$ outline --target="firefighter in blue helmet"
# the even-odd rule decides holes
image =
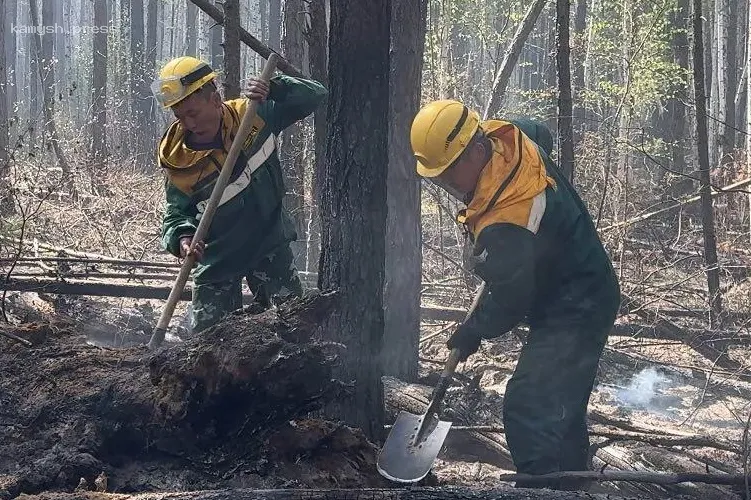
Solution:
[[[507,440],[517,471],[534,475],[587,468],[589,448],[586,414],[598,363],[620,303],[620,289],[614,269],[582,200],[549,157],[554,142],[548,128],[531,120],[508,121],[496,120],[481,121],[479,115],[458,101],[442,100],[429,103],[414,118],[410,139],[417,162],[417,174],[430,179],[464,201],[467,207],[458,214],[458,221],[465,226],[473,242],[473,270],[486,284],[473,314],[457,327],[446,345],[460,350],[462,361],[477,351],[483,339],[501,336],[525,319],[531,329],[505,393],[503,415]],[[580,489],[583,483],[555,481],[534,481],[517,485],[563,489]]]
[[[158,147],[158,161],[165,174],[166,208],[162,224],[162,244],[174,256],[185,256],[241,121],[251,99],[260,101],[250,134],[244,144],[204,241],[196,245],[197,266],[193,273],[192,326],[195,332],[211,326],[229,312],[242,306],[241,281],[244,276],[256,299],[255,310],[268,308],[274,296],[302,295],[302,287],[294,265],[289,243],[297,237],[292,221],[282,205],[285,188],[277,152],[278,135],[287,127],[311,114],[326,96],[326,89],[316,81],[277,75],[268,82],[252,78],[248,88],[249,97],[222,101],[216,85],[216,74],[208,64],[191,56],[174,58],[164,66],[151,89],[161,105],[172,110],[176,119],[165,132]]]

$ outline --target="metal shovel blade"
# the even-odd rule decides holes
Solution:
[[[423,434],[423,439],[415,443],[415,436],[424,416],[401,411],[392,428],[379,454],[377,462],[377,468],[380,474],[389,480],[402,483],[413,483],[421,480],[428,474],[442,446],[451,426],[451,422],[442,421],[435,419],[434,428]]]

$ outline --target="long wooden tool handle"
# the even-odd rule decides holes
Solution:
[[[460,350],[455,348],[451,350],[440,378],[434,390],[428,409],[427,413],[436,411],[448,388],[459,361],[460,354]],[[486,283],[483,281],[475,296],[466,316],[466,320],[473,314],[486,289]]]
[[[235,164],[250,130],[259,105],[258,101],[251,100],[244,115],[222,168],[195,233],[192,238],[191,246],[169,295],[165,306],[148,345],[149,350],[157,348],[163,341],[176,305],[183,290],[195,261],[195,247],[206,235],[225,188],[229,180]],[[268,82],[272,76],[280,57],[276,53],[271,53],[260,77],[263,81]]]

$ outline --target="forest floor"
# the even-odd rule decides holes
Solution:
[[[295,412],[295,426],[281,425],[257,442],[253,460],[242,460],[237,470],[223,469],[220,474],[192,456],[162,450],[158,455],[128,450],[127,440],[142,443],[140,438],[113,441],[125,452],[113,453],[106,442],[86,442],[88,429],[78,420],[45,428],[43,422],[54,421],[55,409],[44,405],[37,394],[75,394],[82,387],[96,387],[97,400],[83,398],[81,418],[97,410],[107,387],[122,389],[114,378],[123,367],[130,383],[148,387],[148,370],[139,375],[140,353],[163,306],[164,300],[69,296],[30,292],[8,292],[1,298],[11,324],[27,325],[13,331],[36,342],[31,349],[0,336],[0,499],[11,498],[20,492],[73,491],[85,477],[80,489],[97,489],[96,479],[102,471],[108,478],[107,492],[175,491],[220,487],[293,488],[389,487],[374,468],[378,448],[358,432]],[[724,301],[728,316],[721,325],[708,326],[699,232],[695,226],[691,232],[684,228],[679,244],[665,246],[643,234],[628,234],[630,243],[620,248],[612,241],[623,292],[640,303],[625,303],[602,358],[590,405],[590,424],[595,452],[592,465],[595,470],[743,473],[750,453],[747,436],[751,414],[751,379],[750,360],[751,286],[746,275],[751,255],[729,237],[720,235]],[[76,207],[63,200],[27,201],[23,219],[13,223],[27,232],[24,257],[55,256],[57,247],[144,260],[167,260],[157,252],[159,185],[152,177],[141,182],[110,180],[111,195],[82,199]],[[459,367],[457,381],[447,395],[447,413],[457,425],[502,426],[501,413],[505,386],[512,374],[525,335],[522,328],[498,339],[484,342],[479,352]],[[497,480],[499,473],[514,471],[502,430],[475,432],[452,431],[425,484],[480,488],[511,487]],[[642,498],[687,498],[722,499],[739,497],[738,489],[689,483],[666,487],[622,482],[596,484],[591,491]],[[421,332],[419,381],[401,388],[428,395],[447,353],[445,342],[453,327],[452,322],[424,319]],[[424,285],[423,306],[465,308],[472,297],[467,286],[437,265],[434,252],[426,252],[427,275],[447,278]],[[112,271],[104,266],[34,261],[22,265],[2,263],[0,275],[24,273],[53,278],[79,272],[87,282],[97,281],[99,273]],[[192,338],[187,331],[187,302],[177,307],[166,343],[190,347]],[[171,281],[130,278],[123,283],[169,286]],[[18,249],[0,239],[0,257],[15,256]],[[128,272],[176,273],[176,269],[146,270],[125,266]],[[72,360],[86,351],[85,373]],[[387,414],[392,420],[399,407],[387,398]],[[58,442],[73,443],[79,433],[83,443],[61,450]],[[43,235],[50,248],[34,239]]]
[[[599,447],[593,466],[613,470],[737,473],[744,471],[743,457],[748,455],[745,440],[751,403],[751,376],[721,368],[684,343],[652,338],[653,328],[623,314],[617,324],[629,326],[627,335],[617,328],[604,353],[589,410],[598,416],[597,422],[617,431],[640,432],[634,440],[593,436],[592,442]],[[40,489],[71,491],[82,477],[88,477],[88,486],[92,489],[96,467],[110,474],[110,491],[131,492],[227,487],[280,488],[389,487],[374,468],[377,449],[355,430],[343,431],[329,422],[312,419],[281,440],[272,442],[289,444],[290,450],[263,451],[262,456],[276,456],[280,463],[272,473],[262,467],[255,471],[212,478],[202,467],[185,466],[185,459],[166,456],[144,458],[141,464],[98,456],[94,465],[79,456],[80,464],[48,474],[58,474],[53,482],[46,479],[22,488],[30,493]],[[39,344],[30,350],[3,338],[0,409],[0,430],[5,434],[16,429],[11,408],[23,394],[33,394],[44,379],[38,377],[40,355],[27,356],[27,351],[44,348],[45,342],[54,342],[52,358],[84,344],[95,351],[128,352],[146,342],[162,301],[45,295],[27,292],[8,296],[8,310],[16,320],[34,321],[42,327],[16,331]],[[479,353],[459,367],[461,383],[451,389],[447,404],[466,397],[474,402],[473,410],[458,425],[500,425],[504,387],[513,372],[524,331],[484,343]],[[464,449],[456,454],[449,443],[440,455],[426,484],[499,488],[498,474],[513,471],[502,433],[496,433],[499,457],[489,460]],[[663,487],[616,483],[594,484],[590,491],[653,498],[683,495],[698,498],[734,498],[732,488],[691,484]],[[445,341],[450,330],[445,323],[424,322],[423,338],[440,333],[421,344],[420,385],[431,386],[446,354]],[[49,461],[61,460],[52,450],[2,446],[1,474],[11,474],[18,457],[44,456]],[[665,436],[679,438],[711,437],[709,445],[668,445],[648,439]],[[306,442],[328,441],[324,451],[305,452],[291,445],[298,440]],[[737,324],[723,326],[727,336],[734,332],[733,346],[744,343]],[[744,349],[734,347],[727,358],[744,364]],[[167,337],[168,345],[180,343],[185,330],[175,330]],[[108,380],[104,373],[90,372],[79,376]],[[186,313],[184,303],[174,318],[179,326]],[[60,391],[76,392],[74,378]],[[51,446],[52,436],[36,441],[39,446]],[[100,366],[109,373],[120,362]],[[35,420],[24,419],[22,426],[35,426]],[[721,340],[716,330],[713,339]]]

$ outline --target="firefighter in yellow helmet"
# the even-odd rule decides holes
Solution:
[[[178,257],[185,256],[243,116],[251,99],[260,101],[250,134],[244,144],[204,241],[196,245],[197,265],[193,272],[192,327],[195,332],[212,325],[233,310],[241,307],[241,281],[244,277],[255,297],[253,309],[259,311],[269,307],[276,297],[302,294],[302,288],[293,260],[290,244],[297,236],[292,220],[282,204],[285,188],[277,150],[278,136],[288,126],[312,113],[326,96],[326,89],[316,81],[279,75],[267,82],[251,77],[245,97],[223,101],[216,85],[217,74],[208,64],[194,57],[177,57],[167,63],[150,87],[159,104],[173,112],[175,120],[162,135],[157,154],[159,164],[166,175],[166,210],[162,223],[162,244],[167,251]]]
[[[508,444],[518,472],[536,475],[568,470],[586,470],[589,450],[586,412],[599,360],[620,303],[620,289],[614,270],[584,203],[550,158],[553,142],[549,130],[534,120],[481,120],[477,113],[458,101],[440,100],[428,104],[417,113],[411,128],[411,142],[419,174],[436,182],[467,205],[457,216],[474,244],[470,267],[486,284],[474,312],[453,332],[446,346],[460,351],[462,361],[478,350],[482,339],[497,338],[525,320],[531,329],[505,393],[503,414]],[[581,489],[586,483],[565,481],[530,481],[516,486]]]

